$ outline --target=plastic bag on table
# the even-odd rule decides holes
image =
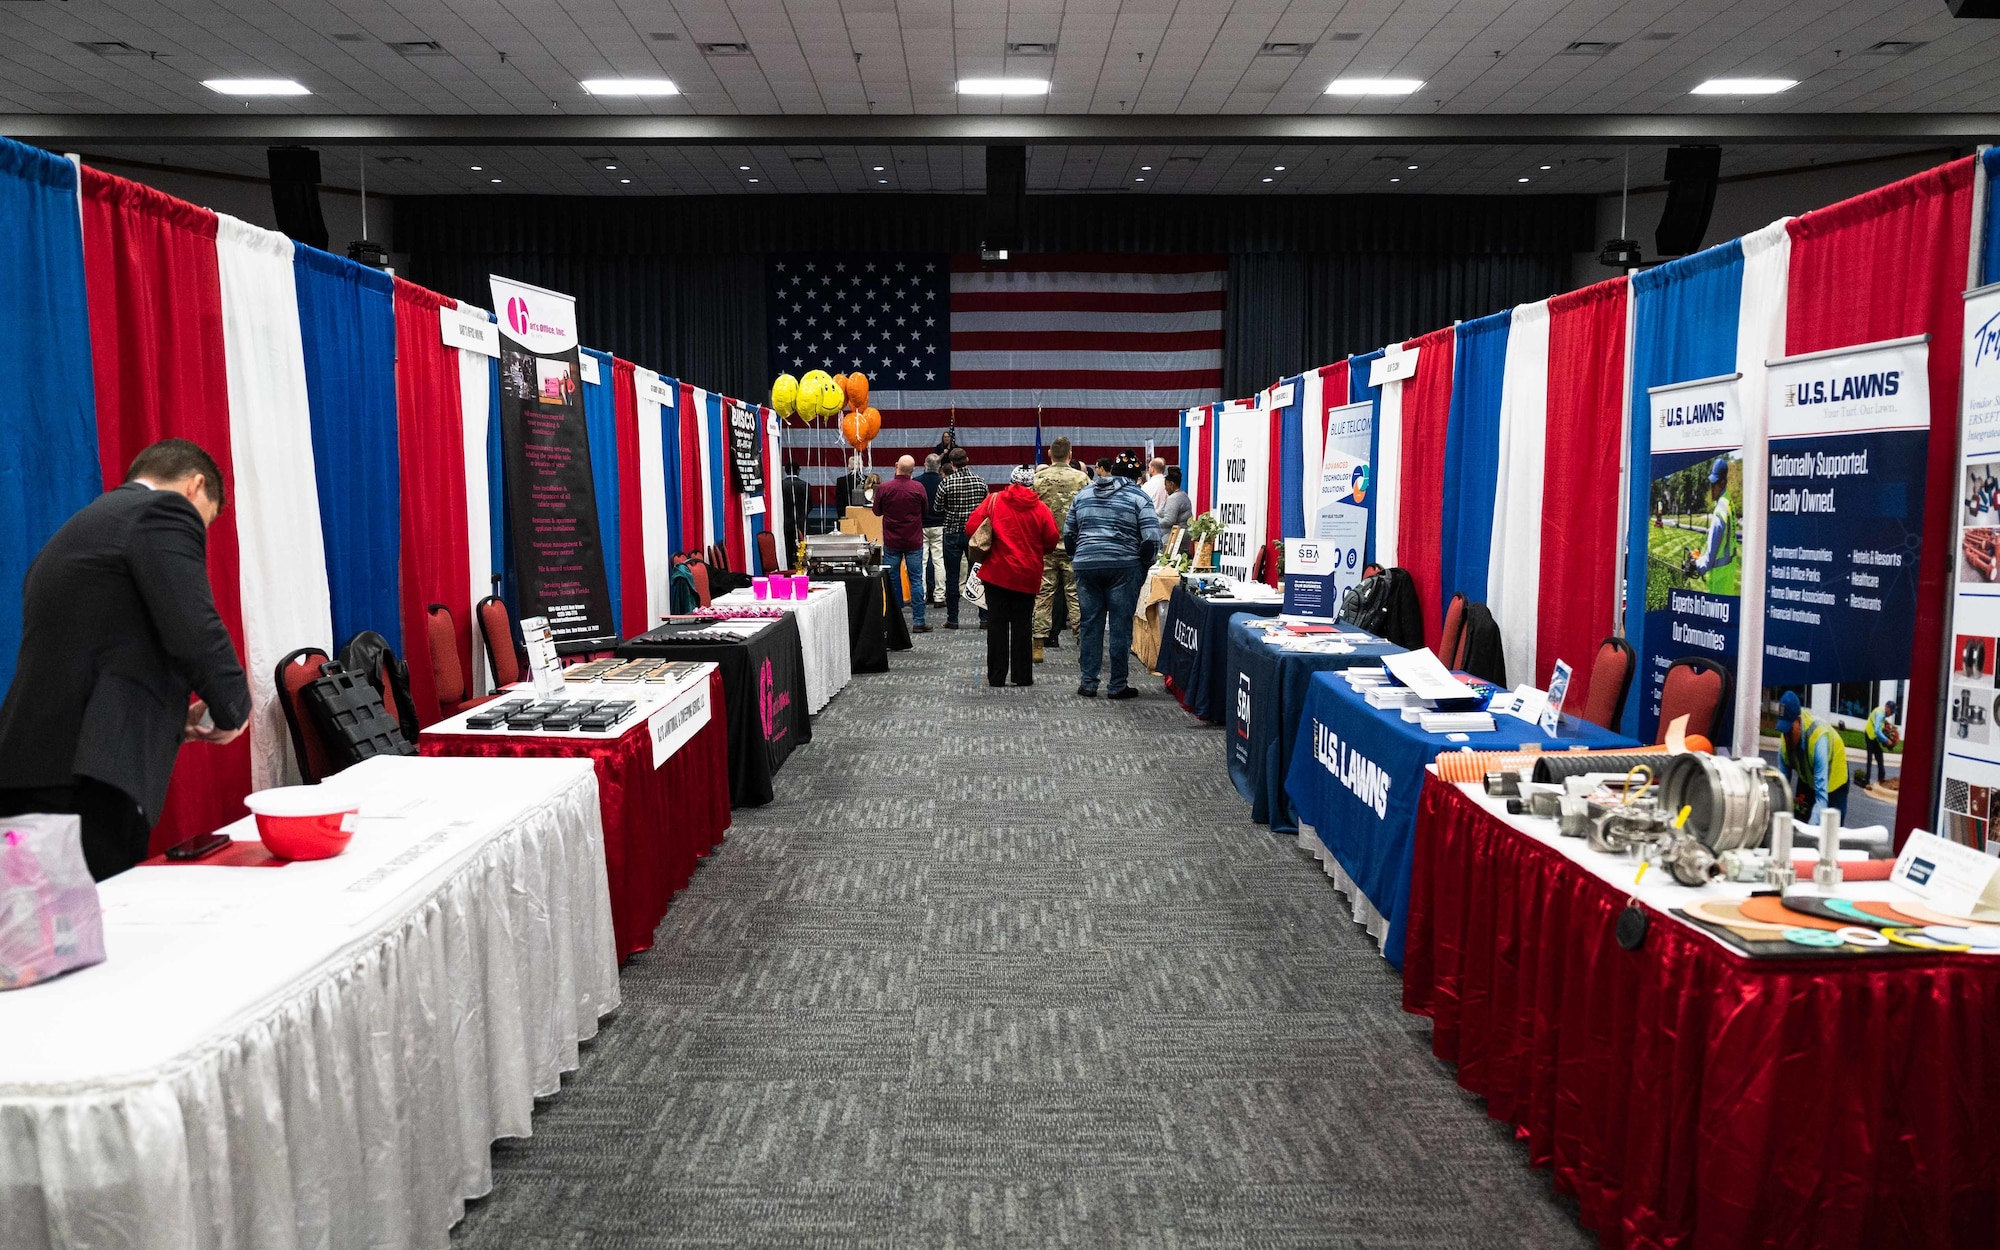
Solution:
[[[73,815],[40,814],[0,818],[0,990],[22,988],[76,969],[105,961],[101,906],[81,848],[79,818]]]

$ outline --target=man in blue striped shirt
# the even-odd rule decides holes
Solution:
[[[1124,452],[1115,460],[1099,460],[1100,474],[1073,499],[1062,529],[1063,546],[1070,552],[1077,581],[1081,612],[1078,696],[1096,698],[1107,624],[1110,637],[1110,677],[1107,697],[1118,700],[1138,697],[1127,681],[1134,610],[1144,579],[1160,548],[1162,538],[1157,511],[1136,483],[1141,463],[1132,452]]]

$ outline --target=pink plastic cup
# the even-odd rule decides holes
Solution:
[[[802,600],[807,599],[810,593],[810,578],[806,575],[796,575],[792,578],[794,598]]]
[[[793,598],[793,579],[788,576],[775,576],[768,579],[772,598],[779,600],[789,600]]]
[[[752,582],[753,597],[758,601],[767,600],[770,596],[770,579],[763,576],[754,576]]]

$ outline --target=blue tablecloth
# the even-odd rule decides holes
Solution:
[[[1196,596],[1182,586],[1172,591],[1162,629],[1162,643],[1154,665],[1184,708],[1205,721],[1221,725],[1227,718],[1226,668],[1228,656],[1228,625],[1232,614],[1245,613],[1265,618],[1279,614],[1280,602],[1256,602]]]
[[[1229,623],[1226,674],[1219,700],[1226,708],[1228,770],[1237,790],[1251,805],[1253,820],[1269,824],[1274,833],[1296,832],[1298,826],[1282,782],[1302,723],[1308,685],[1314,673],[1356,666],[1379,665],[1382,657],[1405,650],[1351,626],[1341,626],[1340,638],[1355,645],[1353,653],[1335,654],[1291,651],[1265,642],[1265,619],[1238,613]]]
[[[1566,715],[1559,738],[1547,738],[1539,727],[1511,717],[1499,717],[1496,731],[1470,734],[1462,744],[1403,720],[1398,710],[1376,709],[1335,674],[1320,674],[1311,678],[1286,779],[1286,790],[1301,822],[1311,825],[1323,845],[1388,925],[1382,953],[1400,970],[1403,958],[1405,920],[1408,914],[1416,816],[1426,767],[1439,753],[1460,748],[1510,750],[1534,741],[1551,751],[1632,746],[1634,741]]]

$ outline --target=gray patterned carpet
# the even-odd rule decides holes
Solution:
[[[494,1194],[473,1206],[454,1237],[461,1247],[1246,1247],[1590,1247],[1570,1205],[1429,1052],[1429,1024],[1399,1010],[1399,984],[1321,874],[1292,844],[1252,824],[1225,776],[1220,731],[1200,728],[1147,678],[1135,702],[1076,699],[1075,649],[1052,652],[1033,689],[990,690],[983,682],[983,633],[924,635],[889,675],[859,676],[816,722],[814,742],[788,762],[774,804],[745,812],[623,977],[624,1002],[558,1095],[537,1109],[533,1138],[496,1145]]]

